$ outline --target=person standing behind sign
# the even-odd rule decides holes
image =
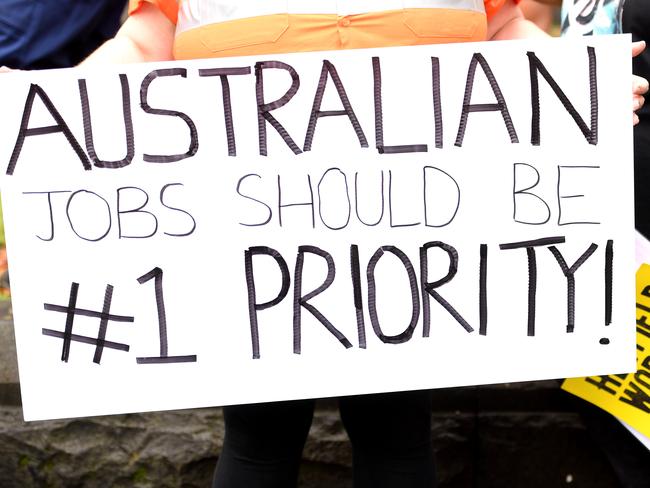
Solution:
[[[643,234],[646,238],[650,238],[650,105],[642,105],[638,110],[639,122],[634,130],[635,178],[635,222],[637,230]],[[650,38],[650,3],[646,0],[625,0],[622,18],[622,26],[623,32],[631,33],[634,41],[638,41],[645,38]],[[646,50],[633,59],[633,73],[650,80],[650,50]]]
[[[623,488],[646,488],[650,483],[650,451],[642,444],[621,424],[608,413],[586,402],[576,400],[579,404],[579,411],[591,435],[597,440],[610,462]],[[576,34],[631,33],[634,42],[650,37],[650,5],[647,0],[608,0],[591,12],[592,22],[585,22],[585,13],[578,16],[567,0],[563,2],[564,33],[568,35]],[[638,111],[637,123],[634,129],[635,214],[635,227],[646,237],[650,236],[650,110],[639,101],[634,108]],[[650,73],[650,52],[646,51],[641,53],[633,59],[633,71],[636,75],[648,77]]]
[[[631,33],[633,42],[637,43],[650,36],[650,5],[648,0],[603,0],[598,2],[579,0],[537,0],[544,3],[552,3],[561,7],[561,35],[593,35]],[[650,452],[620,423],[610,414],[580,399],[575,399],[576,406],[590,434],[597,442],[608,459],[622,487],[629,488],[646,488],[650,483]],[[646,237],[650,236],[650,142],[650,107],[644,106],[643,99],[635,98],[633,102],[634,117],[635,227]],[[650,76],[650,52],[641,50],[637,47],[633,53],[633,72],[636,76],[634,83],[641,83]]]
[[[114,39],[105,44],[87,60],[93,62],[140,61],[235,56],[341,49],[506,39],[544,35],[533,24],[525,20],[516,4],[518,0],[348,0],[344,2],[328,0],[197,0],[130,0],[130,15]]]
[[[129,17],[116,36],[95,52],[85,63],[150,61],[392,46],[507,39],[546,36],[543,32],[524,18],[515,0],[349,0],[345,2],[326,0],[183,0],[131,0]],[[430,488],[435,485],[431,431],[431,397],[427,390],[388,394],[345,397],[339,400],[342,419],[352,443],[354,462],[354,481],[357,488]],[[296,485],[301,454],[312,420],[314,400],[224,407],[226,435],[213,483],[216,488],[289,488]]]

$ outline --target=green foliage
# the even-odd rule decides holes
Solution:
[[[25,468],[30,464],[30,460],[28,456],[26,455],[22,455],[24,456],[21,456],[18,463],[19,467],[24,468]]]
[[[142,467],[140,467],[134,472],[133,477],[133,482],[138,483],[145,482],[147,479],[147,472],[146,468]]]
[[[4,223],[2,215],[2,209],[1,200],[0,203],[0,247],[5,247]]]

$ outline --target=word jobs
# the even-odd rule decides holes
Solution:
[[[168,236],[183,237],[193,234],[196,228],[196,221],[191,213],[169,202],[170,198],[175,199],[174,194],[170,197],[167,193],[175,193],[174,188],[181,189],[184,185],[180,183],[169,183],[162,186],[158,193],[158,202],[162,208],[155,208],[150,202],[149,191],[136,186],[124,186],[116,189],[113,202],[96,192],[87,189],[23,192],[27,197],[36,199],[33,203],[34,207],[45,210],[37,212],[46,220],[45,229],[36,231],[36,237],[43,241],[53,241],[60,230],[59,222],[64,214],[70,229],[77,237],[85,241],[94,242],[100,241],[107,237],[115,226],[118,239],[143,239],[152,237],[160,232]]]

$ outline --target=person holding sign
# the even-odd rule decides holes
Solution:
[[[592,404],[578,400],[576,407],[591,436],[595,440],[610,463],[622,487],[631,488],[647,486],[650,475],[650,452],[620,423],[609,413]],[[611,0],[586,6],[567,1],[556,0],[555,4],[562,7],[562,19],[561,26],[562,36],[614,34],[623,32],[631,33],[636,46],[645,37],[650,35],[650,11],[643,0]],[[635,205],[635,228],[647,237],[650,233],[650,224],[647,189],[650,179],[648,164],[650,132],[650,122],[646,119],[648,112],[641,99],[635,99],[633,103],[638,115],[634,113]],[[635,83],[647,76],[650,69],[650,53],[637,49],[634,53],[633,71],[636,76]],[[565,386],[577,383],[581,380],[574,379],[566,381]],[[645,297],[637,298],[637,305]],[[569,388],[563,386],[564,390],[573,391]]]
[[[345,2],[279,0],[131,0],[129,17],[115,37],[97,50],[84,63],[136,62],[313,51],[507,39],[547,36],[524,18],[515,0],[351,0]],[[428,391],[404,392],[340,398],[341,417],[351,439],[354,459],[354,479],[356,487],[432,487],[436,483],[431,438],[431,399]],[[253,487],[284,488],[296,485],[301,453],[311,422],[314,406],[314,400],[224,407],[226,437],[213,482],[216,487]]]
[[[637,102],[640,106],[638,113],[641,119],[640,123],[635,127],[634,136],[635,166],[635,195],[636,227],[646,238],[650,238],[650,197],[647,190],[650,183],[650,121],[650,107]],[[650,35],[650,10],[645,2],[638,0],[626,0],[622,20],[623,32],[632,33],[633,41],[637,41]],[[650,51],[645,51],[633,59],[633,73],[644,78],[650,76]]]
[[[129,17],[115,37],[97,50],[86,62],[129,62],[218,57],[344,49],[509,39],[546,35],[524,17],[514,0],[383,0],[379,1],[359,0],[342,2],[338,3],[324,0],[309,3],[287,0],[261,1],[185,1],[159,0],[132,0]]]

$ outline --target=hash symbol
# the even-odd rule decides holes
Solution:
[[[71,285],[69,301],[67,306],[56,305],[45,303],[43,308],[49,311],[62,312],[66,314],[66,323],[64,332],[48,329],[42,329],[43,336],[44,335],[63,339],[63,344],[61,360],[67,362],[69,357],[71,342],[74,341],[94,345],[96,346],[93,362],[100,364],[102,354],[104,347],[124,351],[129,351],[129,345],[114,342],[105,340],[109,320],[116,322],[133,322],[135,317],[115,315],[109,313],[112,299],[113,289],[113,285],[107,284],[104,299],[103,308],[101,312],[78,308],[76,306],[79,284],[74,282]],[[90,337],[74,334],[72,333],[74,318],[77,314],[78,315],[100,318],[100,324],[97,338]]]

